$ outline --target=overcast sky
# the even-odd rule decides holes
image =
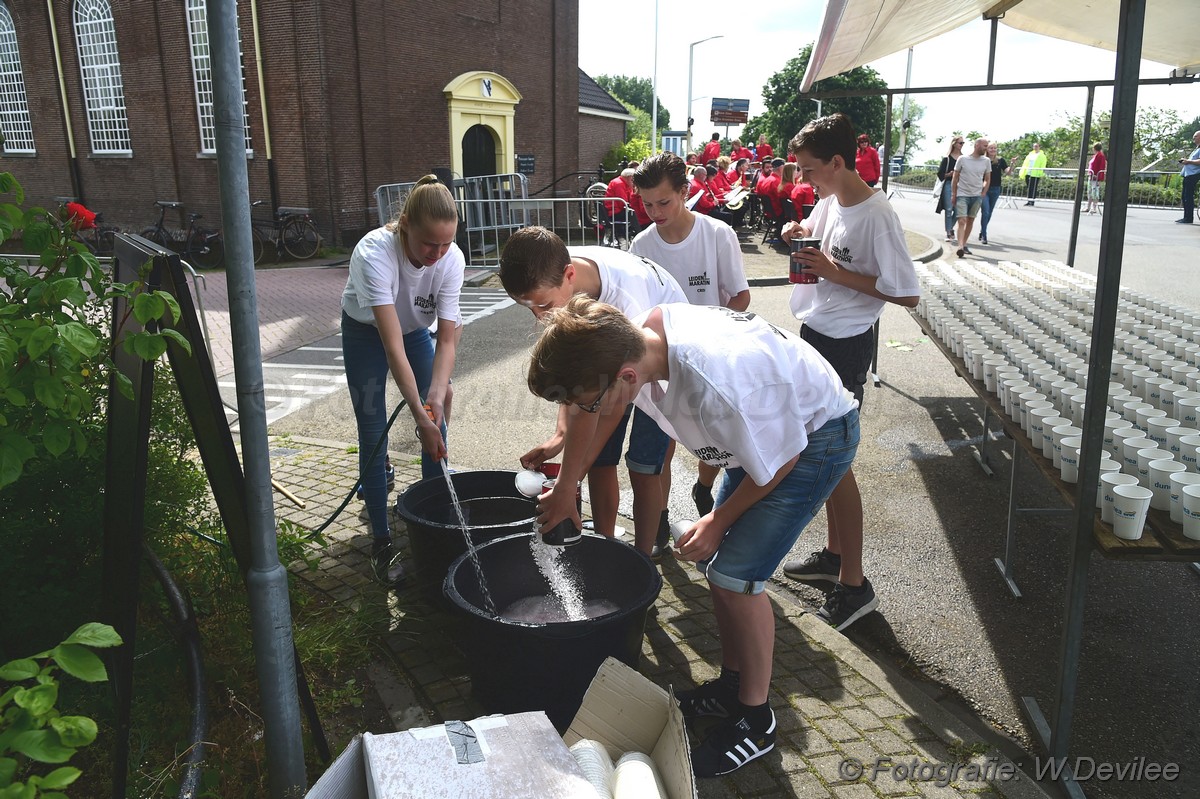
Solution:
[[[708,120],[712,96],[750,99],[750,117],[763,112],[762,86],[817,35],[825,3],[763,0],[748,5],[710,0],[659,0],[657,82],[660,99],[671,115],[672,128],[683,129],[686,123],[689,44],[720,33],[723,37],[694,46],[693,92],[694,139],[706,140],[715,128]],[[997,140],[1010,140],[1030,131],[1058,128],[1068,112],[1082,117],[1086,103],[1086,89],[913,95],[927,109],[920,124],[926,135],[917,156],[918,163],[944,154],[945,147],[935,141],[955,130],[978,130]],[[589,0],[580,3],[579,65],[588,75],[620,74],[650,78],[654,77],[654,0]],[[1116,59],[1111,52],[1017,31],[1001,23],[998,34],[995,83],[1112,79]],[[990,24],[981,20],[914,47],[911,87],[986,83]],[[1140,87],[1139,107],[1174,108],[1185,123],[1200,114],[1200,85]],[[870,64],[892,88],[904,88],[908,55],[906,50]],[[1166,78],[1171,68],[1144,61],[1141,77]],[[1112,89],[1096,88],[1095,110],[1111,109]],[[899,115],[900,96],[895,99],[894,114]]]

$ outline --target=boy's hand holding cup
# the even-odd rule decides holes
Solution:
[[[821,238],[795,237],[790,242],[792,255],[789,264],[789,283],[798,284],[814,284],[819,282],[820,278],[811,272],[804,262],[796,259],[794,255],[803,249],[812,248],[820,252]]]

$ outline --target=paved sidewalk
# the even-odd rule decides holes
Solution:
[[[781,731],[775,751],[729,776],[699,782],[700,797],[836,797],[840,799],[875,797],[1046,797],[1039,786],[906,679],[886,673],[845,638],[805,612],[783,592],[771,590],[777,625],[772,702]],[[481,715],[485,712],[471,699],[467,665],[454,640],[455,617],[428,601],[419,585],[388,595],[370,579],[368,524],[357,517],[362,503],[353,500],[325,533],[327,547],[317,572],[297,571],[314,588],[338,602],[387,602],[392,622],[384,640],[396,668],[373,668],[376,686],[398,729]],[[716,626],[705,583],[691,566],[669,559],[663,564],[664,587],[648,619],[639,670],[657,684],[687,687],[716,675],[720,665]],[[276,515],[308,529],[319,527],[336,509],[353,486],[358,457],[348,444],[287,436],[271,440],[272,476],[308,505],[302,510],[276,493]],[[392,452],[397,493],[421,478],[414,456]],[[407,538],[402,522],[393,520],[400,551],[408,553]],[[972,779],[971,764],[982,774],[1013,773],[1013,779]],[[957,780],[939,780],[937,768],[949,769],[959,767]],[[870,768],[880,758],[890,758],[875,779],[869,779]],[[862,763],[869,777],[850,779]]]

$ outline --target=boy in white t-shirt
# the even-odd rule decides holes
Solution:
[[[554,436],[521,457],[522,466],[533,469],[562,452],[562,464],[555,488],[541,500],[545,511],[539,518],[543,532],[569,517],[580,528],[574,487],[586,472],[595,532],[613,537],[619,501],[617,470],[627,425],[633,420],[626,460],[633,496],[633,516],[636,547],[650,556],[665,503],[659,480],[670,438],[644,413],[626,405],[620,413],[617,427],[600,442],[606,445],[585,461],[597,426],[596,414],[561,411]],[[660,303],[687,301],[675,279],[661,267],[646,259],[615,248],[590,246],[567,248],[557,234],[537,226],[517,230],[506,242],[498,273],[508,295],[540,318],[580,293],[613,305],[628,316],[633,317]]]
[[[650,156],[635,172],[633,180],[653,225],[639,233],[630,246],[630,252],[650,259],[673,274],[691,305],[724,306],[743,312],[750,304],[749,285],[745,277],[741,247],[734,230],[723,222],[689,210],[686,205],[688,185],[686,164],[676,154],[665,152]],[[719,470],[700,460],[697,480],[692,489],[692,498],[701,517],[713,508],[712,490]],[[669,499],[671,483],[671,462],[675,449],[673,441],[669,446],[662,475],[663,500]],[[669,533],[667,513],[664,509],[652,558],[666,546]]]
[[[546,328],[533,349],[527,380],[532,393],[542,398],[601,411],[597,439],[615,424],[616,411],[631,401],[656,420],[670,435],[710,465],[727,469],[714,507],[676,541],[676,558],[695,562],[708,580],[720,633],[722,665],[721,676],[694,689],[675,692],[685,719],[711,715],[722,719],[691,752],[696,776],[712,777],[731,772],[774,748],[776,720],[768,702],[774,642],[774,613],[764,585],[850,465],[857,450],[859,436],[857,404],[829,363],[799,337],[777,328],[751,313],[682,304],[658,305],[630,322],[611,306],[576,296],[563,308],[545,315]]]
[[[883,193],[867,186],[855,171],[855,133],[850,119],[841,113],[820,118],[806,125],[788,144],[800,169],[822,198],[805,221],[789,224],[782,234],[785,240],[798,236],[821,238],[821,249],[806,248],[792,254],[792,259],[821,280],[814,284],[796,284],[790,307],[803,324],[800,332],[830,363],[860,404],[875,348],[874,326],[887,302],[913,308],[918,302],[920,289],[899,220]],[[817,615],[840,631],[876,608],[879,602],[862,569],[863,515],[861,496],[851,469],[835,489],[826,506],[828,525],[828,545],[803,561],[790,561],[784,565],[784,574],[797,580],[837,583]]]

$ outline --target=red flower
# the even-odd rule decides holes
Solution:
[[[96,215],[81,204],[73,202],[68,202],[65,207],[66,208],[67,220],[75,230],[84,230],[94,228]]]

